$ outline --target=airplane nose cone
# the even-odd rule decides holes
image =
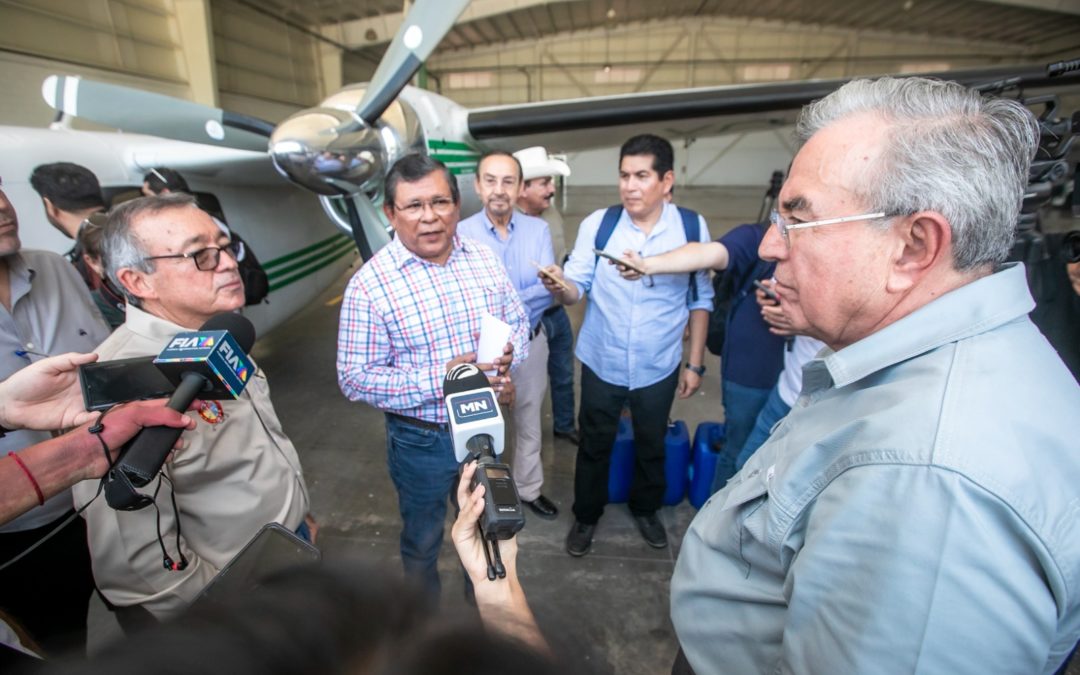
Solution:
[[[334,196],[357,193],[375,188],[382,176],[385,159],[381,140],[377,131],[364,124],[352,112],[323,107],[302,111],[285,120],[275,130],[270,139],[269,150],[276,169],[290,180],[319,194]]]

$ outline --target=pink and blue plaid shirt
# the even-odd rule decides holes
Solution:
[[[486,312],[512,325],[513,368],[528,356],[529,324],[523,305],[497,257],[488,248],[473,241],[455,236],[450,256],[443,267],[418,258],[394,238],[352,277],[345,292],[339,323],[337,366],[339,386],[348,399],[363,401],[379,409],[441,424],[447,419],[442,390],[447,362],[476,348],[482,314]]]

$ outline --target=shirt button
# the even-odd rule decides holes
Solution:
[[[758,469],[753,469],[748,475],[749,479],[755,477],[760,474],[760,470]]]

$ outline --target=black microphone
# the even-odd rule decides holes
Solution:
[[[241,315],[229,313],[212,317],[197,331],[177,334],[155,360],[155,364],[167,378],[177,386],[165,406],[184,413],[196,397],[208,395],[237,398],[254,372],[254,364],[246,354],[254,343],[255,335],[251,322]],[[131,488],[144,486],[155,477],[183,431],[177,428],[157,426],[144,428],[125,447],[106,478],[106,497],[111,507],[127,510],[141,508],[150,503]]]

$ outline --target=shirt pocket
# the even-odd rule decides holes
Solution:
[[[740,483],[733,486],[721,508],[722,511],[730,511],[729,520],[734,531],[729,533],[734,541],[738,542],[738,555],[745,574],[750,573],[756,551],[762,551],[766,546],[768,509],[764,508],[768,500],[768,482],[764,471],[755,468],[749,471]]]
[[[509,309],[507,304],[509,300],[506,296],[506,288],[495,279],[484,279],[478,284],[474,294],[472,306],[484,308],[486,312],[499,319],[504,321]]]

